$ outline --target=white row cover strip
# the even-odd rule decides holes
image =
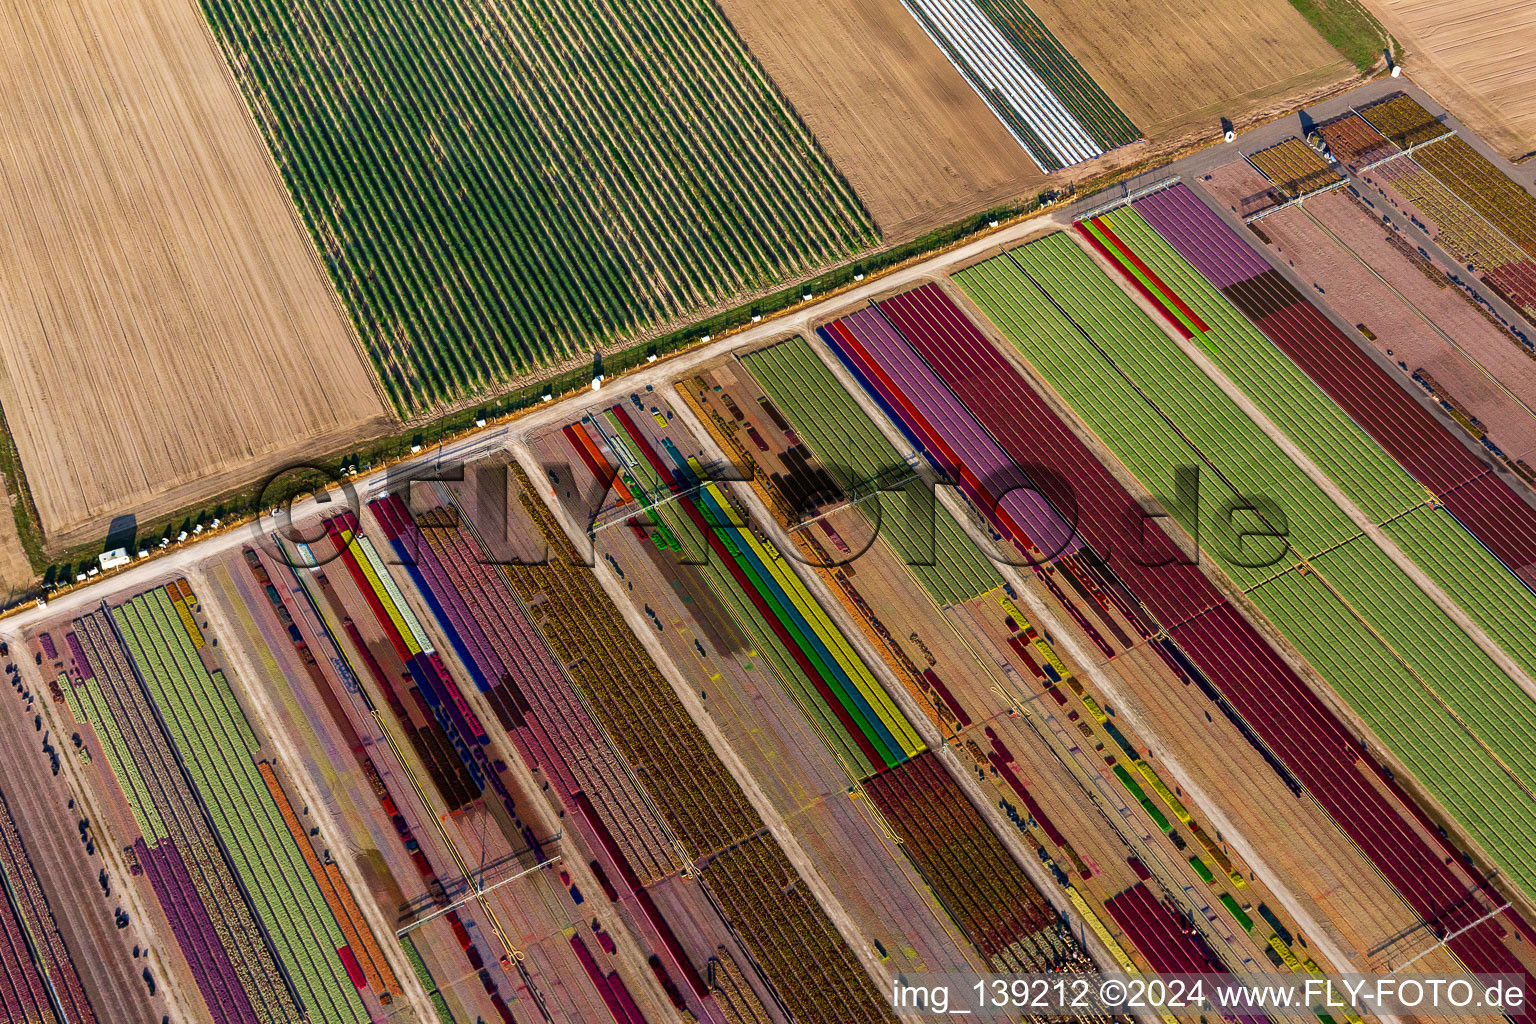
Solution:
[[[1065,165],[1101,156],[1102,150],[981,9],[970,0],[902,0],[932,38],[934,25],[945,36],[934,41],[994,112],[997,100],[1007,101],[1016,117],[1028,124]],[[949,54],[952,46],[970,66],[969,71]],[[982,77],[984,89],[971,79],[971,74]],[[1004,116],[1004,125],[1018,138]],[[1028,150],[1024,139],[1017,140]]]

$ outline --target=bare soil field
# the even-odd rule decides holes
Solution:
[[[770,5],[757,0],[722,0],[723,9],[749,47],[862,199],[889,241],[900,241],[978,210],[1039,191],[1047,180],[898,0],[794,0]],[[1043,0],[1030,6],[1149,139],[1054,177],[1065,182],[1216,131],[1223,114],[1240,123],[1273,108],[1330,90],[1352,76],[1352,70],[1285,0],[1246,0],[1239,8],[1203,0],[1154,0],[1085,4],[1068,0]],[[1123,46],[1127,37],[1145,43],[1128,53]]]
[[[1336,86],[1355,75],[1339,53],[1285,0],[1244,0],[1240,3],[1223,3],[1218,0],[1130,0],[1084,4],[1078,0],[1030,0],[1031,8],[1155,146],[1192,133],[1212,134],[1224,115],[1238,125],[1269,108]]]
[[[1405,49],[1404,65],[1416,84],[1427,91],[1505,156],[1514,159],[1536,152],[1536,0],[1474,0],[1470,3],[1453,0],[1367,0],[1367,4]]]
[[[11,503],[20,500],[0,489],[0,607],[7,607],[18,600],[30,590],[36,576],[21,543],[12,509],[4,500],[8,496]]]
[[[1040,190],[1046,178],[898,0],[792,0],[788,3],[764,3],[759,0],[722,0],[721,7],[739,34],[865,204],[887,241],[901,241],[980,209]]]
[[[353,337],[196,5],[182,0],[64,0],[42,5],[7,1],[0,27],[0,63],[8,70],[0,94],[7,112],[0,128],[0,363],[0,394],[51,549],[100,538],[109,516],[132,512],[142,520],[245,483],[267,466],[382,431],[389,421]]]

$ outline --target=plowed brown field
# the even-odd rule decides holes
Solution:
[[[1091,0],[1029,0],[1032,10],[1153,143],[1177,138],[1190,130],[1212,132],[1223,115],[1240,126],[1252,115],[1317,93],[1354,76],[1340,54],[1285,0]]]
[[[898,0],[721,0],[721,6],[751,50],[864,201],[888,240],[899,241],[1001,202],[1033,194],[1046,186],[1044,176]],[[1135,144],[1106,158],[1054,175],[1051,182],[1070,180],[1111,164],[1118,165],[1217,131],[1221,115],[1241,124],[1259,113],[1290,108],[1331,90],[1354,74],[1340,56],[1285,0],[1088,0],[1031,0],[1030,7],[1142,131],[1153,147]]]
[[[1536,150],[1536,0],[1366,0],[1367,4],[1405,48],[1404,67],[1416,82],[1508,158],[1519,158]]]
[[[757,0],[721,0],[722,9],[765,70],[806,122],[821,145],[863,201],[887,240],[899,241],[1009,199],[1039,191],[1046,178],[898,0],[789,0],[772,4]]]
[[[131,512],[144,520],[248,482],[270,466],[383,429],[388,420],[342,314],[249,116],[193,0],[0,0],[0,260],[0,395],[51,549],[100,538],[111,516]]]

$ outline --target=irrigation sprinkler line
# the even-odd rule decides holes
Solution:
[[[562,852],[557,854],[511,875],[488,886],[475,885],[473,891],[396,931],[397,939],[402,938],[426,924],[443,916],[472,901],[480,899],[490,892],[510,884],[534,872],[553,865],[564,860]],[[547,843],[556,841],[564,837],[562,831],[543,841]]]
[[[1389,975],[1398,973],[1429,954],[1443,947],[1447,947],[1450,941],[1486,922],[1512,906],[1508,901],[1501,906],[1489,911],[1476,920],[1453,932],[1426,948],[1404,963],[1388,972]]]
[[[1128,191],[1124,196],[1118,197],[1092,209],[1077,218],[1077,220],[1091,220],[1153,193],[1173,186],[1183,179],[1176,174],[1138,189]]]
[[[1510,246],[1515,253],[1525,254],[1524,247],[1514,242],[1504,230],[1495,225],[1459,195],[1434,172],[1420,163],[1415,162],[1415,166],[1428,176],[1454,200],[1458,207],[1475,218],[1499,240]],[[1417,150],[1457,133],[1453,131],[1386,158],[1355,173],[1358,177],[1371,168],[1398,158],[1411,156]],[[1420,227],[1421,233],[1446,256],[1449,261],[1461,265],[1451,258],[1449,252],[1436,240],[1430,237],[1426,228]],[[1411,223],[1415,221],[1411,214],[1404,214],[1399,207],[1399,213],[1407,216]],[[1520,313],[1520,309],[1511,304],[1511,308]],[[1409,203],[1418,206],[1409,198]]]
[[[1288,208],[1303,205],[1305,200],[1331,192],[1350,183],[1349,177],[1345,176],[1339,180],[1321,188],[1294,198],[1283,203],[1244,218],[1244,224],[1249,225]]]
[[[678,859],[673,866],[686,873],[693,864],[681,836],[674,831],[663,813],[637,775],[583,688],[570,675],[569,669],[552,649],[532,610],[513,584],[506,565],[497,565],[493,568],[502,585],[558,670],[568,689],[582,705],[616,764],[622,766],[622,772],[653,817]],[[461,514],[460,521],[473,539],[484,550],[490,550],[473,517],[465,516],[453,492],[440,481],[437,486],[438,496]]]
[[[444,825],[442,817],[433,813],[432,804],[419,778],[409,764],[396,738],[386,724],[376,705],[369,699],[366,706],[402,771],[434,826],[466,884],[472,885],[473,874]],[[478,902],[502,947],[504,956],[522,965],[522,952],[510,940],[493,908],[481,897]],[[295,571],[293,575],[303,588],[303,580]],[[359,693],[364,692],[359,682]],[[332,635],[333,645],[336,638]]]

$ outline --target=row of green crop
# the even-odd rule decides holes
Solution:
[[[400,943],[420,982],[434,1008],[440,1024],[456,1024],[444,998],[411,937],[407,935],[400,938]]]
[[[1369,514],[1418,566],[1527,672],[1536,677],[1536,595],[1491,555],[1480,542],[1446,515],[1423,507],[1399,518],[1401,510],[1420,505],[1425,492],[1378,443],[1363,431],[1294,364],[1252,325],[1142,219],[1132,214],[1116,214],[1122,238],[1205,318],[1220,339],[1211,360],[1353,501]]]
[[[962,285],[1037,369],[1135,475],[1163,494],[1170,465],[1195,463],[1204,467],[1200,505],[1209,510],[1233,495],[1272,497],[1313,568],[1305,577],[1291,570],[1262,585],[1289,561],[1258,569],[1242,566],[1229,546],[1205,533],[1203,553],[1250,590],[1253,601],[1520,884],[1536,883],[1536,862],[1518,822],[1529,816],[1529,792],[1536,784],[1536,710],[1506,675],[1369,539],[1357,537],[1353,524],[1307,476],[1065,236],[1057,235],[958,275]],[[1167,510],[1189,529],[1201,518],[1199,509],[1174,503]],[[1200,295],[1170,279],[1187,303]],[[1190,302],[1209,323],[1217,311]]]
[[[154,847],[169,834],[154,802],[137,763],[128,750],[118,722],[107,707],[96,680],[92,678],[75,687],[65,676],[60,682],[76,721],[90,725],[103,747],[98,753],[106,758],[120,788],[128,802],[135,821],[149,846]]]
[[[500,5],[204,0],[204,8],[387,391],[401,410],[426,408],[724,299],[839,259],[875,241],[874,225],[713,6],[701,0],[518,0]]]
[[[679,546],[678,557],[694,563],[713,594],[743,633],[751,639],[754,652],[764,659],[776,679],[784,687],[852,778],[863,778],[877,770],[823,700],[810,679],[746,593],[738,585],[726,565],[710,551],[707,541],[676,501],[659,504],[651,512],[654,523],[652,538],[660,548],[665,542]],[[642,488],[652,498],[667,493],[663,482],[627,437],[618,419],[606,409],[600,417],[612,443],[625,451]]]
[[[102,713],[113,715],[130,755],[136,754],[141,773],[176,851],[188,870],[197,898],[212,920],[219,944],[232,962],[240,988],[249,998],[262,1024],[284,1024],[297,1018],[297,1006],[231,869],[176,762],[176,755],[139,683],[129,655],[117,638],[112,617],[99,610],[75,620],[76,631],[101,685]]]
[[[976,0],[977,5],[1018,51],[1032,70],[1037,74],[1102,149],[1108,150],[1137,141],[1140,131],[1028,6],[1021,0]]]
[[[1210,357],[1272,421],[1279,425],[1373,522],[1382,523],[1423,502],[1427,493],[1291,361],[1243,317],[1235,307],[1133,211],[1116,212],[1113,227],[1121,239],[1195,310],[1209,326]]]
[[[847,491],[856,491],[868,482],[901,479],[908,470],[899,453],[861,409],[803,338],[798,337],[744,357],[743,362],[821,462]],[[930,509],[921,483],[913,483],[919,490],[909,498],[905,490],[869,498],[858,505],[938,604],[957,604],[1001,586],[1002,578],[947,511],[935,502]]]
[[[335,951],[346,941],[291,837],[250,754],[260,747],[224,678],[207,672],[164,590],[156,588],[114,610],[114,616],[186,767],[261,917],[276,950],[313,1020],[327,1024],[358,1024],[368,1016]]]
[[[1105,442],[1135,444],[1145,453],[1145,484],[1166,499],[1176,496],[1176,472],[1190,467],[1200,471],[1199,504],[1168,509],[1198,534],[1203,549],[1226,555],[1233,578],[1247,589],[1298,561],[1357,536],[1361,531],[1286,460],[1272,458],[1273,443],[1223,395],[1202,387],[1167,361],[1170,356],[1189,363],[1064,234],[1056,234],[1015,254],[1036,279],[1048,279],[1049,296],[1030,284],[1028,275],[1009,258],[990,261],[957,276],[1012,338],[1028,332],[1027,356],[1046,350],[1092,356],[1061,367],[1071,376],[1057,388],[1089,421],[1110,424]],[[1164,390],[1149,395],[1121,361],[1122,349],[1133,343],[1155,363]],[[1288,545],[1256,535],[1266,524],[1286,533]],[[1231,462],[1241,460],[1241,486],[1233,487]],[[1239,508],[1244,503],[1258,507],[1256,512]],[[1203,442],[1191,443],[1198,432]]]
[[[736,585],[727,568],[707,552],[698,567],[701,575],[737,625],[751,639],[752,648],[805,714],[808,720],[852,778],[863,778],[877,771],[821,699],[814,686],[747,596]],[[661,518],[676,537],[684,538],[684,545],[706,551],[703,539],[674,503],[661,507]]]

